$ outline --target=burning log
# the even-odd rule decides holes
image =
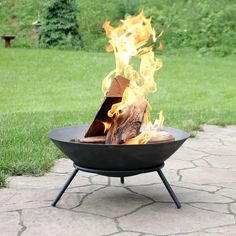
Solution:
[[[157,134],[156,136],[152,136],[148,142],[146,143],[160,143],[171,142],[175,141],[175,138],[171,134],[164,131],[162,131],[158,133]]]
[[[140,128],[143,120],[144,114],[146,110],[147,104],[147,100],[143,97],[137,101],[130,105],[125,106],[124,110],[122,111],[120,115],[116,115],[110,128],[106,136],[106,144],[120,144],[124,143],[128,140],[137,136],[139,133]]]
[[[82,143],[99,143],[104,144],[105,142],[105,136],[95,136],[93,137],[88,137],[84,138],[76,139],[71,140],[71,142]]]
[[[151,134],[147,132],[142,133],[139,135],[133,138],[126,141],[125,144],[151,144],[171,142],[175,141],[175,140],[174,136],[169,133],[168,133],[165,131],[153,131]]]

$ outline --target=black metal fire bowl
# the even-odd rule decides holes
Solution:
[[[155,171],[158,173],[162,181],[174,202],[177,208],[181,208],[181,204],[178,199],[164,175],[161,169],[164,165],[164,161],[170,157],[184,142],[189,136],[186,132],[172,128],[165,128],[165,130],[172,134],[176,141],[166,143],[137,145],[110,145],[102,144],[80,143],[76,143],[70,142],[70,140],[82,138],[89,127],[88,125],[82,125],[80,126],[73,126],[56,129],[49,132],[48,136],[62,152],[74,162],[74,171],[66,182],[54,201],[51,206],[55,206],[62,196],[78,172],[81,171],[90,172],[112,177],[120,177],[121,183],[124,184],[124,177]]]
[[[88,125],[82,125],[80,126],[72,126],[51,130],[48,135],[49,137],[61,151],[73,161],[75,165],[85,168],[92,169],[112,171],[119,170],[125,171],[132,170],[138,170],[150,168],[154,168],[160,165],[174,153],[178,150],[180,146],[184,143],[189,136],[189,134],[181,130],[173,128],[165,128],[165,130],[173,135],[176,141],[166,143],[129,145],[118,145],[86,143],[74,143],[69,141],[72,139],[78,139],[83,137],[89,127]]]

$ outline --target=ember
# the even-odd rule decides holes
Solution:
[[[79,142],[97,142],[98,136],[106,137],[105,139],[99,138],[107,144],[142,144],[158,142],[169,142],[174,141],[174,136],[163,131],[164,116],[161,110],[159,117],[152,125],[149,118],[151,107],[146,98],[148,93],[155,92],[157,87],[154,78],[154,73],[162,67],[162,61],[159,59],[155,59],[153,48],[163,33],[162,31],[157,37],[154,29],[151,25],[151,19],[146,19],[143,11],[137,16],[128,16],[125,20],[121,20],[119,25],[116,27],[111,26],[110,22],[106,21],[103,25],[106,35],[109,40],[109,44],[106,50],[109,52],[114,52],[116,64],[116,68],[107,75],[103,81],[102,85],[102,89],[105,99],[91,126],[85,136],[91,139],[80,139]],[[132,64],[132,58],[138,58],[141,63],[137,70]],[[158,48],[160,50],[163,46],[160,42]]]

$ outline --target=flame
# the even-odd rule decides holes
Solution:
[[[111,127],[111,123],[107,122],[102,122],[104,126],[104,133],[106,133],[109,129]]]
[[[109,21],[106,21],[103,25],[109,44],[106,49],[109,52],[114,52],[116,64],[116,68],[107,75],[103,81],[102,90],[105,96],[110,87],[113,77],[119,75],[124,77],[130,81],[129,86],[125,90],[123,94],[122,101],[119,103],[114,104],[108,112],[108,117],[113,117],[114,115],[119,116],[125,107],[135,102],[139,101],[140,98],[146,97],[148,93],[155,92],[157,89],[157,85],[154,79],[154,73],[162,67],[162,61],[154,56],[153,48],[157,41],[162,36],[163,30],[157,37],[155,31],[151,24],[151,18],[145,18],[143,10],[138,16],[129,16],[125,19],[120,21],[117,27],[113,27]],[[154,134],[162,129],[164,121],[163,111],[160,111],[159,118],[152,124],[149,120],[149,111],[152,109],[149,103],[144,118],[144,131],[134,138],[128,141],[130,143],[147,143]],[[131,60],[135,57],[140,59],[139,69],[135,69]],[[163,44],[159,42],[159,47],[156,49],[160,50],[163,48]]]
[[[110,22],[106,21],[103,25],[106,35],[109,40],[109,44],[106,51],[110,52],[113,51],[115,56],[116,66],[115,70],[114,70],[107,75],[103,82],[102,88],[104,96],[109,89],[113,76],[123,75],[126,79],[130,80],[130,88],[136,93],[141,95],[145,95],[150,92],[156,92],[156,84],[154,80],[154,74],[156,70],[160,69],[162,65],[162,61],[159,59],[155,59],[154,55],[153,48],[157,40],[156,34],[154,29],[151,25],[151,18],[145,18],[143,10],[139,15],[135,16],[128,16],[125,20],[121,20],[118,26],[116,27],[111,26]],[[141,59],[139,71],[134,69],[133,65],[131,64],[131,60],[133,57],[137,57]],[[158,38],[163,34],[161,33]]]
[[[162,109],[159,113],[159,118],[155,120],[153,124],[151,123],[153,122],[149,122],[148,117],[146,123],[144,121],[144,125],[143,130],[146,131],[150,131],[154,130],[159,131],[163,129],[163,126],[165,118],[163,114],[163,110]]]
[[[153,134],[151,133],[153,132],[148,131],[144,131],[137,136],[133,138],[126,141],[126,144],[146,144],[151,138]]]
[[[126,144],[144,144],[148,143],[151,138],[158,135],[161,135],[163,131],[163,128],[164,118],[165,120],[162,109],[159,114],[159,119],[156,119],[153,125],[150,121],[148,121],[143,127],[143,131],[137,136],[133,138],[126,141]],[[145,118],[144,119],[145,121]]]
[[[137,136],[133,138],[126,141],[125,144],[145,144],[149,142],[154,136],[154,139],[161,140],[161,137],[167,136],[168,134],[167,132],[162,130],[156,131],[157,130],[153,130],[151,131],[144,131],[142,132]],[[156,140],[155,142],[157,142]]]
[[[164,122],[165,118],[164,117],[162,109],[159,114],[159,118],[160,119],[156,120],[155,119],[154,126],[157,125],[158,129],[162,129],[163,127]]]
[[[124,92],[122,98],[121,102],[117,103],[112,105],[111,109],[108,111],[108,115],[109,117],[113,117],[115,115],[120,115],[125,106],[131,105],[133,103],[138,100],[138,98],[130,87],[127,87]]]

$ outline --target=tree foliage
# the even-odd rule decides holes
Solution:
[[[39,37],[39,45],[46,47],[57,47],[61,48],[78,47],[82,47],[82,40],[79,31],[79,25],[77,21],[77,6],[73,0],[48,0],[45,5],[43,13],[44,17],[44,20]]]
[[[63,16],[57,16],[58,20],[65,22],[71,22],[68,18],[72,18],[76,20],[77,15],[79,23],[79,31],[83,39],[83,49],[87,51],[104,51],[107,41],[103,30],[102,25],[105,20],[110,20],[113,25],[117,25],[119,20],[130,14],[134,15],[143,9],[146,17],[152,17],[152,21],[157,33],[164,29],[164,34],[161,39],[165,47],[164,53],[172,49],[187,48],[193,48],[204,54],[209,54],[213,53],[219,55],[236,54],[236,13],[236,0],[175,0],[89,0],[67,0],[62,1],[58,0],[19,0],[15,1],[11,0],[0,0],[0,14],[1,18],[0,25],[0,34],[13,34],[18,37],[14,41],[13,46],[18,47],[32,47],[32,22],[35,21],[40,10],[45,16],[43,31],[41,37],[40,35],[41,45],[50,47],[55,45],[61,47],[71,47],[75,48],[81,45],[81,37],[72,37],[73,33],[62,36],[64,33],[64,29],[60,30],[60,27],[65,28],[63,23],[56,25],[49,16],[53,16],[58,15],[57,10],[52,9],[49,15],[47,7],[53,6],[54,2],[60,2],[60,11],[66,11],[66,13],[59,13]],[[79,3],[79,11],[75,10],[76,14],[69,13],[61,2],[74,2]],[[41,11],[41,6],[44,1],[47,1],[45,11]],[[78,32],[77,25],[72,31]],[[52,22],[49,27],[48,21]]]

